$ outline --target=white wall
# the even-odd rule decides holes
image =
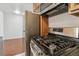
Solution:
[[[0,10],[0,36],[1,36],[5,35],[3,33],[3,14]]]
[[[62,14],[50,17],[49,18],[49,27],[79,27],[79,17],[71,15],[68,14],[68,13],[64,13]]]
[[[4,35],[3,30],[3,12],[0,11],[0,56],[4,55],[3,54],[3,39]]]
[[[7,9],[7,12],[5,9],[4,12],[5,10],[4,15],[4,39],[9,39],[16,38],[20,38],[24,37],[23,29],[24,25],[24,21],[23,23],[24,20],[22,15],[18,15],[14,13],[13,14],[13,10],[12,12],[8,12],[11,10]],[[27,10],[28,11],[32,11],[32,3],[26,3],[28,4],[24,4],[21,6],[20,7],[23,11]],[[16,7],[16,6],[15,5],[15,7]]]
[[[22,38],[23,36],[23,19],[22,15],[18,15],[10,13],[5,13],[4,16],[4,39],[19,38]]]
[[[79,30],[78,31],[79,25],[79,17],[78,16],[70,15],[68,13],[64,13],[62,14],[50,17],[49,18],[49,26],[50,28],[55,27],[74,27],[75,31],[75,35],[74,33],[75,36],[74,37],[78,38],[78,34]],[[61,33],[65,35],[67,34]]]

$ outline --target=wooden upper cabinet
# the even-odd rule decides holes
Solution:
[[[44,36],[48,35],[48,16],[46,16],[40,15],[39,24],[39,26],[40,36],[44,37]],[[40,11],[40,4],[38,3],[33,3],[33,12],[35,13],[39,13]]]
[[[48,35],[48,16],[46,16],[40,15],[39,26],[40,36],[44,37],[44,36]],[[33,11],[34,13],[38,13],[39,15],[40,11],[40,4],[38,3],[33,3]]]
[[[79,12],[79,3],[69,3],[68,6],[68,10],[69,14],[78,14]]]
[[[40,3],[33,3],[33,12],[35,13],[39,13],[40,11]]]
[[[40,36],[42,36],[43,37],[48,35],[48,16],[40,16],[40,24],[39,22],[40,26]]]

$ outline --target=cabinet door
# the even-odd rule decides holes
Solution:
[[[68,10],[70,14],[79,13],[79,3],[72,3],[68,4]]]
[[[40,11],[40,3],[33,3],[33,12],[35,13],[39,13]]]

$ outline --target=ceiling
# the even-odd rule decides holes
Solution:
[[[13,13],[11,12],[13,12],[17,9],[22,12],[26,11],[24,10],[32,11],[32,3],[0,3],[0,11],[7,12]]]

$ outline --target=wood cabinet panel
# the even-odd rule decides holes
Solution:
[[[40,3],[33,3],[33,9],[35,9],[39,7],[40,5]]]
[[[48,35],[48,16],[40,16],[40,34],[41,36],[45,36]]]
[[[40,12],[40,3],[33,3],[33,12],[38,13]]]
[[[78,14],[79,12],[79,3],[69,3],[68,6],[68,10],[69,14]]]

